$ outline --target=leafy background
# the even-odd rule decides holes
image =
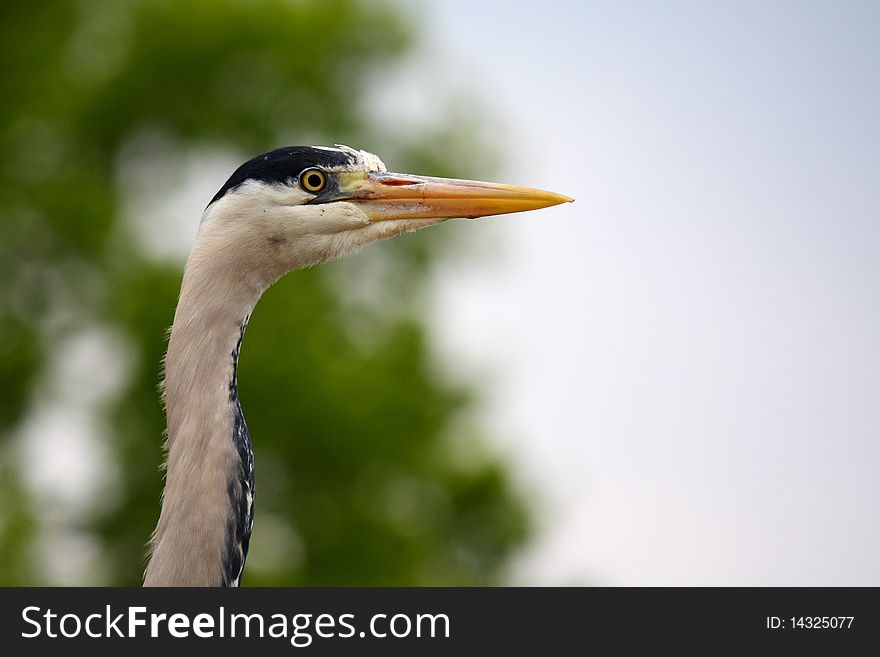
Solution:
[[[369,110],[370,90],[389,68],[418,52],[419,33],[412,7],[380,2],[254,0],[4,3],[0,4],[0,141],[0,499],[0,585],[76,584],[137,585],[141,579],[145,542],[158,517],[163,416],[155,388],[184,264],[180,252],[151,248],[172,233],[194,236],[198,216],[179,216],[178,206],[202,207],[239,161],[282,144],[342,142],[376,152],[395,168],[436,175],[486,176],[493,160],[480,124],[464,103],[437,96],[456,110],[421,130],[418,139],[375,122]],[[344,261],[294,273],[268,291],[251,320],[240,364],[240,393],[255,445],[258,486],[257,514],[245,585],[467,585],[501,582],[506,562],[529,535],[530,513],[509,472],[468,417],[477,390],[443,379],[433,361],[424,326],[424,298],[430,270],[456,240],[456,230],[442,227],[370,248]],[[194,187],[205,192],[198,205],[185,195]]]

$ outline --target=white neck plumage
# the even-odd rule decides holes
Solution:
[[[237,585],[243,568],[253,516],[253,465],[250,442],[239,407],[235,375],[241,338],[252,309],[271,280],[231,261],[227,254],[236,254],[229,240],[207,223],[203,227],[187,264],[167,352],[164,390],[167,420],[167,471],[160,518],[152,542],[152,555],[145,574],[146,586],[204,586]]]

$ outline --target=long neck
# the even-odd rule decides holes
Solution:
[[[187,266],[168,347],[164,388],[167,419],[167,471],[160,518],[152,541],[152,555],[145,574],[146,586],[237,586],[244,566],[253,519],[254,480],[251,444],[238,399],[236,372],[241,340],[252,309],[269,282],[216,257],[216,245],[207,240],[198,240]]]

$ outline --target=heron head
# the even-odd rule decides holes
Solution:
[[[536,209],[571,201],[568,197],[541,190],[502,184],[391,173],[376,155],[344,146],[330,147],[283,147],[256,157],[239,167],[211,201],[203,216],[200,234],[218,244],[222,243],[271,269],[273,279],[294,267],[307,266],[348,253],[369,242],[388,238],[453,218],[471,218]]]

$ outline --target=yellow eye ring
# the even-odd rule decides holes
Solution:
[[[299,183],[302,189],[310,193],[318,193],[324,190],[327,184],[327,176],[325,172],[318,168],[310,168],[303,171],[299,177]]]

